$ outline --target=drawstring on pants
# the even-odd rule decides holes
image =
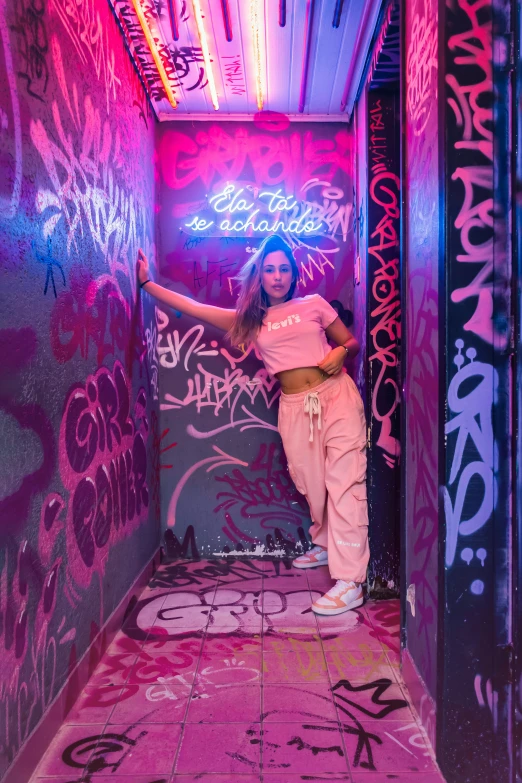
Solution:
[[[313,442],[314,437],[313,434],[313,418],[314,414],[318,416],[318,420],[317,424],[318,430],[321,430],[321,401],[318,393],[309,392],[304,399],[304,409],[305,413],[309,413],[310,425],[310,431],[309,442]]]

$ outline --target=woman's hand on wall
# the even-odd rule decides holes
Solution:
[[[335,349],[331,350],[319,364],[319,368],[330,375],[337,375],[342,369],[347,355],[344,347],[336,347]]]
[[[150,274],[148,261],[144,253],[140,248],[138,251],[137,267],[138,277],[139,283],[141,284],[148,280]]]

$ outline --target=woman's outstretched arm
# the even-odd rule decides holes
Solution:
[[[222,330],[227,331],[231,328],[236,314],[235,309],[227,309],[200,303],[185,296],[171,291],[149,280],[149,267],[147,259],[141,248],[138,252],[138,280],[146,292],[165,304],[180,312],[206,322]]]

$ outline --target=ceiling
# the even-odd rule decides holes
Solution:
[[[281,113],[297,120],[347,120],[352,110],[381,5],[381,0],[110,0],[122,32],[160,120],[185,119],[242,119],[256,115],[259,111]]]

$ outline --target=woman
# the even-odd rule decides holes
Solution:
[[[292,563],[296,568],[312,568],[327,564],[336,584],[312,605],[313,612],[323,615],[335,615],[363,605],[363,589],[369,556],[366,487],[366,425],[362,400],[352,379],[342,369],[347,355],[354,356],[359,350],[358,343],[329,304],[317,294],[294,299],[298,278],[298,268],[289,245],[276,234],[264,240],[258,250],[243,267],[237,279],[241,282],[236,309],[227,309],[203,304],[159,286],[150,280],[147,260],[140,249],[138,272],[140,287],[159,300],[177,310],[226,331],[234,346],[253,340],[270,375],[278,378],[282,389],[278,425],[288,462],[290,474],[298,490],[307,497],[313,525],[309,528],[314,547]],[[338,345],[331,351],[327,339]]]

